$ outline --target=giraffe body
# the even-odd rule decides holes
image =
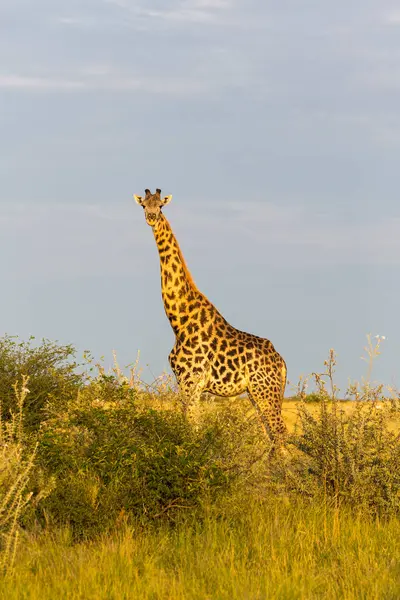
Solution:
[[[269,340],[238,330],[228,323],[211,302],[198,290],[189,272],[177,241],[166,218],[161,211],[162,206],[168,203],[172,197],[160,198],[160,189],[154,195],[147,189],[145,199],[135,195],[136,201],[143,206],[148,224],[152,226],[160,258],[162,295],[165,311],[175,334],[175,344],[169,356],[169,361],[184,397],[193,402],[204,392],[224,397],[239,395],[246,391],[257,412],[265,432],[269,434],[273,441],[278,441],[284,436],[286,429],[281,414],[282,401],[286,383],[286,364]]]

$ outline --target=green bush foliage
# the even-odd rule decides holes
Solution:
[[[297,474],[301,483],[301,489],[307,489],[308,493],[319,494],[324,493],[339,503],[344,502],[353,507],[376,515],[391,514],[400,514],[400,436],[389,428],[394,413],[398,412],[396,405],[388,401],[384,404],[373,402],[355,402],[354,410],[348,415],[341,407],[339,401],[322,401],[317,414],[312,414],[305,405],[300,407],[299,412],[300,421],[298,429],[291,442],[301,451],[301,459],[297,464]]]
[[[324,399],[320,394],[316,392],[313,392],[308,394],[302,399],[305,403],[320,402]]]
[[[20,456],[30,456],[37,443],[35,463],[24,486],[25,493],[31,492],[34,500],[16,520],[29,530],[37,524],[47,527],[69,525],[76,539],[89,538],[129,523],[154,524],[161,522],[176,523],[186,514],[201,519],[223,498],[225,503],[244,494],[258,498],[283,497],[302,497],[318,504],[345,505],[369,515],[396,515],[400,513],[400,442],[398,430],[392,428],[394,414],[399,414],[398,401],[383,398],[382,387],[366,383],[358,388],[353,410],[344,410],[333,381],[335,358],[333,350],[325,364],[326,374],[316,375],[318,402],[298,402],[299,412],[296,428],[288,440],[286,457],[270,454],[270,442],[263,436],[257,419],[246,397],[220,401],[206,397],[185,414],[178,392],[164,379],[149,387],[142,384],[134,371],[127,379],[117,365],[107,374],[100,365],[94,375],[95,366],[86,374],[77,374],[72,349],[45,342],[36,349],[6,338],[2,346],[10,366],[0,371],[0,389],[4,390],[7,404],[12,404],[7,386],[12,373],[19,375],[27,364],[33,374],[24,408],[31,429],[19,443]],[[324,376],[328,378],[330,394],[322,383]],[[22,457],[12,464],[24,465]],[[11,419],[6,424],[10,427],[16,422]],[[36,401],[28,401],[32,393]]]
[[[75,349],[70,345],[61,345],[43,339],[38,346],[34,344],[35,340],[32,336],[28,341],[21,341],[16,337],[6,336],[0,339],[0,397],[2,404],[4,418],[8,419],[11,411],[16,411],[16,401],[13,386],[16,382],[21,382],[23,376],[29,377],[29,388],[30,392],[25,401],[24,412],[24,422],[27,430],[36,430],[44,416],[44,409],[49,399],[62,405],[76,395],[77,391],[83,382],[83,375],[77,372],[77,364],[75,358]]]
[[[319,398],[319,411],[313,414],[307,404],[308,395],[303,394],[303,402],[299,407],[299,424],[291,441],[301,453],[296,465],[295,487],[311,495],[324,496],[323,501],[328,497],[337,505],[344,503],[363,512],[378,515],[400,514],[400,433],[391,429],[391,422],[400,415],[400,398],[398,392],[391,388],[386,388],[390,395],[385,397],[385,386],[371,381],[373,362],[379,356],[384,335],[373,338],[369,333],[365,349],[366,356],[362,357],[368,364],[367,378],[360,383],[354,382],[349,384],[346,396],[353,399],[353,409],[350,413],[343,410],[343,403],[338,398],[339,390],[334,382],[336,354],[331,348],[328,359],[324,361],[324,373],[313,373],[316,385],[315,395]],[[302,381],[301,391],[306,390],[306,382]],[[330,392],[326,391],[329,383]]]
[[[50,417],[42,425],[39,438],[39,462],[48,472],[56,477],[57,486],[42,504],[42,510],[48,520],[58,524],[69,523],[78,537],[93,535],[132,518],[147,521],[163,518],[174,519],[181,511],[196,510],[206,498],[208,502],[228,488],[243,469],[250,469],[249,461],[260,450],[258,426],[248,427],[245,436],[243,422],[234,411],[205,415],[196,423],[188,421],[180,410],[173,406],[164,410],[151,408],[152,397],[147,393],[131,387],[114,376],[101,374],[81,391],[66,407],[50,406]],[[250,453],[244,450],[254,438]],[[155,396],[152,403],[159,404],[160,399]]]

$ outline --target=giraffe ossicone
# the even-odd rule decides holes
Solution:
[[[175,344],[169,356],[169,361],[183,395],[188,401],[194,401],[204,392],[224,397],[237,396],[247,391],[250,400],[257,412],[264,430],[271,438],[273,442],[280,443],[286,434],[286,429],[281,412],[287,372],[285,362],[269,340],[241,331],[230,325],[212,303],[197,288],[186,265],[183,255],[169,223],[161,211],[171,200],[172,196],[161,197],[160,188],[153,194],[146,188],[144,197],[134,195],[136,202],[143,207],[146,221],[152,228],[160,259],[162,297],[165,311],[175,335]]]

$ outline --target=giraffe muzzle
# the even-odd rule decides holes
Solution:
[[[157,221],[158,219],[158,217],[156,213],[148,213],[146,217],[146,219],[149,225],[153,226]]]

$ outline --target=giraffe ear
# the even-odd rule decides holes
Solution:
[[[164,206],[168,204],[172,199],[172,195],[168,195],[163,198],[161,202],[162,202],[162,206]]]
[[[143,198],[141,196],[135,195],[134,196],[135,201],[140,205],[143,205]]]

